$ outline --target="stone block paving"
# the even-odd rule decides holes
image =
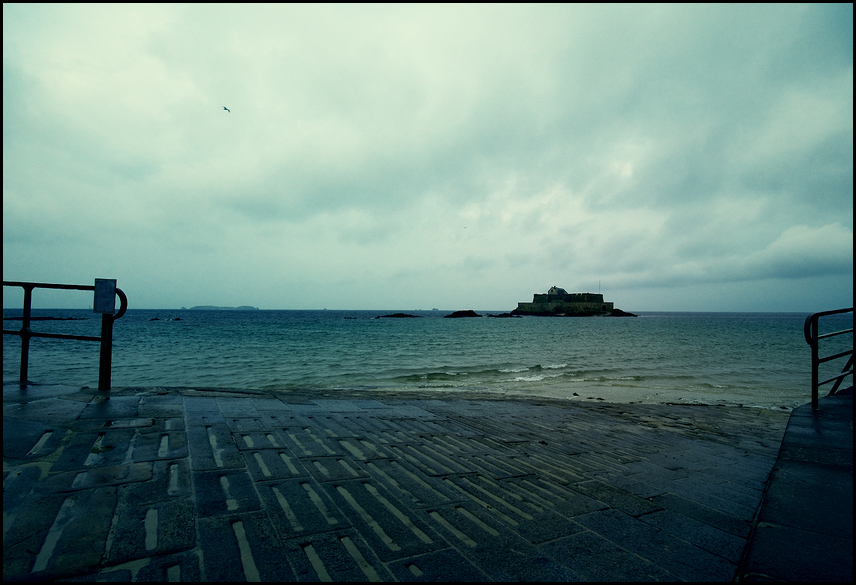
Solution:
[[[735,577],[788,420],[787,412],[720,406],[613,404],[536,400],[443,399],[400,396],[319,397],[156,388],[118,390],[106,401],[89,389],[39,397],[37,386],[24,391],[4,388],[4,580],[243,581],[364,581],[514,581],[641,580],[729,581]]]

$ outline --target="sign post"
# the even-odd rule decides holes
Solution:
[[[99,279],[95,278],[93,313],[102,313],[101,347],[99,369],[99,382],[98,387],[99,391],[109,391],[111,386],[112,342],[113,314],[115,309],[116,279]]]

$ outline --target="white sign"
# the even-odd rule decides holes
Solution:
[[[95,279],[94,303],[93,312],[96,313],[113,314],[115,310],[116,279]]]

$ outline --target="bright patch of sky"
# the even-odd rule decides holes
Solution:
[[[576,292],[601,292],[623,310],[759,311],[819,311],[853,304],[853,13],[849,5],[552,5],[530,6],[57,5],[3,4],[3,275],[6,280],[91,284],[94,278],[116,278],[134,308],[252,305],[268,309],[509,309],[554,285]],[[20,306],[21,290],[4,288],[4,306]],[[62,294],[35,296],[42,306],[63,306]]]

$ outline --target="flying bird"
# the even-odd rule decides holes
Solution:
[[[223,105],[223,109],[229,112],[230,113],[232,112],[227,108],[224,106]]]

